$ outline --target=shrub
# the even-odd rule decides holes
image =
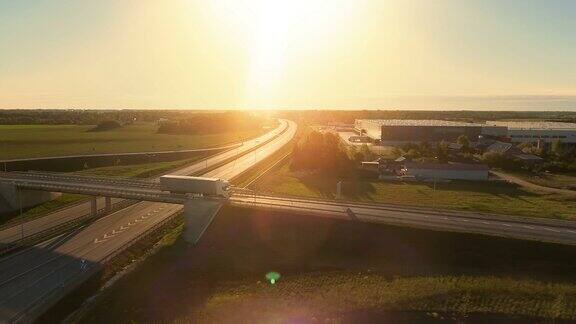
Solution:
[[[106,120],[99,122],[96,127],[90,130],[92,131],[104,131],[118,128],[122,127],[121,123],[115,120]]]

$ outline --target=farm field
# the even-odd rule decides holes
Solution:
[[[410,229],[338,220],[226,207],[221,211],[198,244],[192,247],[180,238],[181,227],[166,235],[162,241],[160,250],[100,295],[81,319],[81,323],[124,322],[192,322],[196,323],[233,322],[269,323],[274,322],[308,322],[320,318],[337,322],[367,312],[375,322],[395,312],[435,313],[464,320],[471,316],[495,316],[500,319],[576,319],[576,287],[571,274],[576,266],[574,249],[570,247],[481,236]],[[269,278],[271,271],[277,273],[273,284]]]
[[[56,156],[113,153],[122,153],[160,151],[178,150],[215,147],[240,141],[243,139],[253,137],[265,131],[258,129],[242,132],[233,132],[211,135],[178,135],[156,134],[157,126],[153,123],[136,123],[117,129],[98,132],[88,131],[95,126],[63,125],[0,125],[0,160]]]
[[[541,194],[528,191],[517,186],[503,183],[488,183],[457,181],[446,183],[437,183],[434,190],[433,183],[411,182],[369,181],[349,181],[344,183],[344,198],[357,201],[390,203],[404,205],[473,211],[502,214],[553,218],[568,219],[576,219],[576,202],[573,198],[555,194]],[[312,175],[299,174],[291,171],[288,164],[260,179],[254,186],[257,191],[280,194],[324,198],[334,198],[338,179]]]

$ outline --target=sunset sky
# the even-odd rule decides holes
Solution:
[[[104,0],[90,1],[68,0],[0,0],[0,108],[186,108],[190,109],[255,108],[355,108],[360,109],[521,108],[522,102],[531,105],[538,101],[559,103],[565,108],[576,107],[576,1],[512,0],[292,0]],[[502,103],[517,102],[509,107]]]

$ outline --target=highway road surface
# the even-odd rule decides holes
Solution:
[[[415,208],[397,205],[348,202],[301,198],[243,194],[236,194],[229,200],[233,205],[289,212],[375,223],[422,228],[426,229],[472,233],[546,242],[576,245],[576,222],[560,220],[486,214],[462,211],[437,210],[422,208]]]
[[[0,322],[28,322],[33,320],[98,269],[107,259],[126,248],[134,240],[150,229],[167,220],[182,209],[181,205],[147,202],[140,202],[120,211],[110,214],[91,224],[72,233],[10,255],[0,260]],[[254,148],[254,152],[244,155],[209,172],[210,176],[230,179],[242,173],[245,169],[266,158],[291,140],[296,131],[296,123],[283,120],[278,128],[257,139],[246,142],[237,151],[228,151],[209,159],[208,164],[226,161],[241,152]],[[180,170],[175,174],[191,174],[205,169],[206,162],[201,162]],[[268,143],[259,148],[258,146],[270,139]],[[74,217],[72,214],[59,217]]]
[[[15,242],[19,240],[23,237],[31,236],[48,229],[74,220],[90,214],[91,206],[89,201],[86,201],[54,212],[48,215],[28,221],[24,223],[13,224],[7,227],[0,228],[0,244],[7,244]],[[257,138],[245,142],[241,145],[231,150],[226,151],[170,173],[180,175],[189,175],[199,173],[206,169],[245,153],[268,141],[285,130],[289,133],[294,134],[292,129],[286,130],[289,125],[287,121],[282,120],[277,128]],[[220,173],[226,172],[226,176],[242,171],[239,165],[232,164],[228,166],[210,172],[211,176]],[[248,163],[254,160],[254,155],[263,157],[268,155],[271,150],[265,148],[253,152],[252,159],[243,160],[242,166],[246,168]],[[105,204],[104,198],[100,197],[97,201],[97,205],[99,209],[103,209]],[[115,198],[112,202],[116,204],[124,200]],[[268,143],[277,146],[279,142]]]

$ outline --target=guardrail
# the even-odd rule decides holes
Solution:
[[[32,307],[16,314],[12,320],[15,322],[21,321],[32,322],[47,310],[58,302],[62,298],[76,289],[87,280],[100,271],[105,264],[125,251],[131,246],[137,242],[156,233],[169,223],[176,219],[177,216],[181,214],[181,211],[176,211],[164,219],[154,225],[146,231],[141,233],[123,244],[101,260],[99,263],[95,263],[85,269],[80,268],[77,275],[72,276],[64,282],[60,284],[60,289],[55,289],[51,290],[39,298],[39,303],[33,303]]]
[[[82,283],[100,270],[102,266],[123,252],[136,242],[146,237],[155,233],[168,223],[174,220],[176,216],[180,214],[179,210],[171,214],[148,229],[140,233],[111,252],[98,262],[94,264],[88,269],[80,270],[77,275],[73,275],[66,279],[66,281],[61,283],[59,289],[53,289],[43,294],[32,303],[30,307],[15,315],[12,320],[17,321],[32,321],[42,314],[46,310],[55,304],[59,299],[68,294],[81,285]],[[243,152],[212,166],[212,170],[228,163],[265,145],[279,136],[283,134],[290,128],[288,124],[283,130],[269,139]],[[63,224],[57,228],[65,228],[66,223],[70,226],[78,226],[76,222],[81,221],[79,218]],[[208,170],[201,170],[202,174]],[[88,218],[84,221],[89,222]]]
[[[291,195],[279,195],[276,193],[268,191],[257,191],[249,189],[243,189],[241,193],[239,190],[236,194],[240,196],[261,198],[282,199],[287,199],[302,202],[310,201],[308,202],[347,206],[359,206],[376,209],[395,210],[401,212],[413,212],[418,213],[451,216],[455,216],[465,218],[470,218],[514,222],[518,223],[559,227],[576,229],[576,221],[557,219],[543,218],[523,216],[486,213],[446,209],[419,207],[389,203],[373,203],[357,201],[329,199],[330,198],[319,198]]]
[[[95,215],[88,213],[74,219],[55,226],[42,231],[31,234],[32,235],[23,236],[19,239],[15,240],[14,243],[10,243],[0,248],[0,256],[20,248],[37,244],[51,238],[64,233],[74,228],[91,222],[98,219],[103,216],[125,208],[138,202],[134,200],[122,200],[112,205],[112,209],[108,211],[104,208],[100,208]],[[17,238],[23,234],[15,234],[11,237]]]

